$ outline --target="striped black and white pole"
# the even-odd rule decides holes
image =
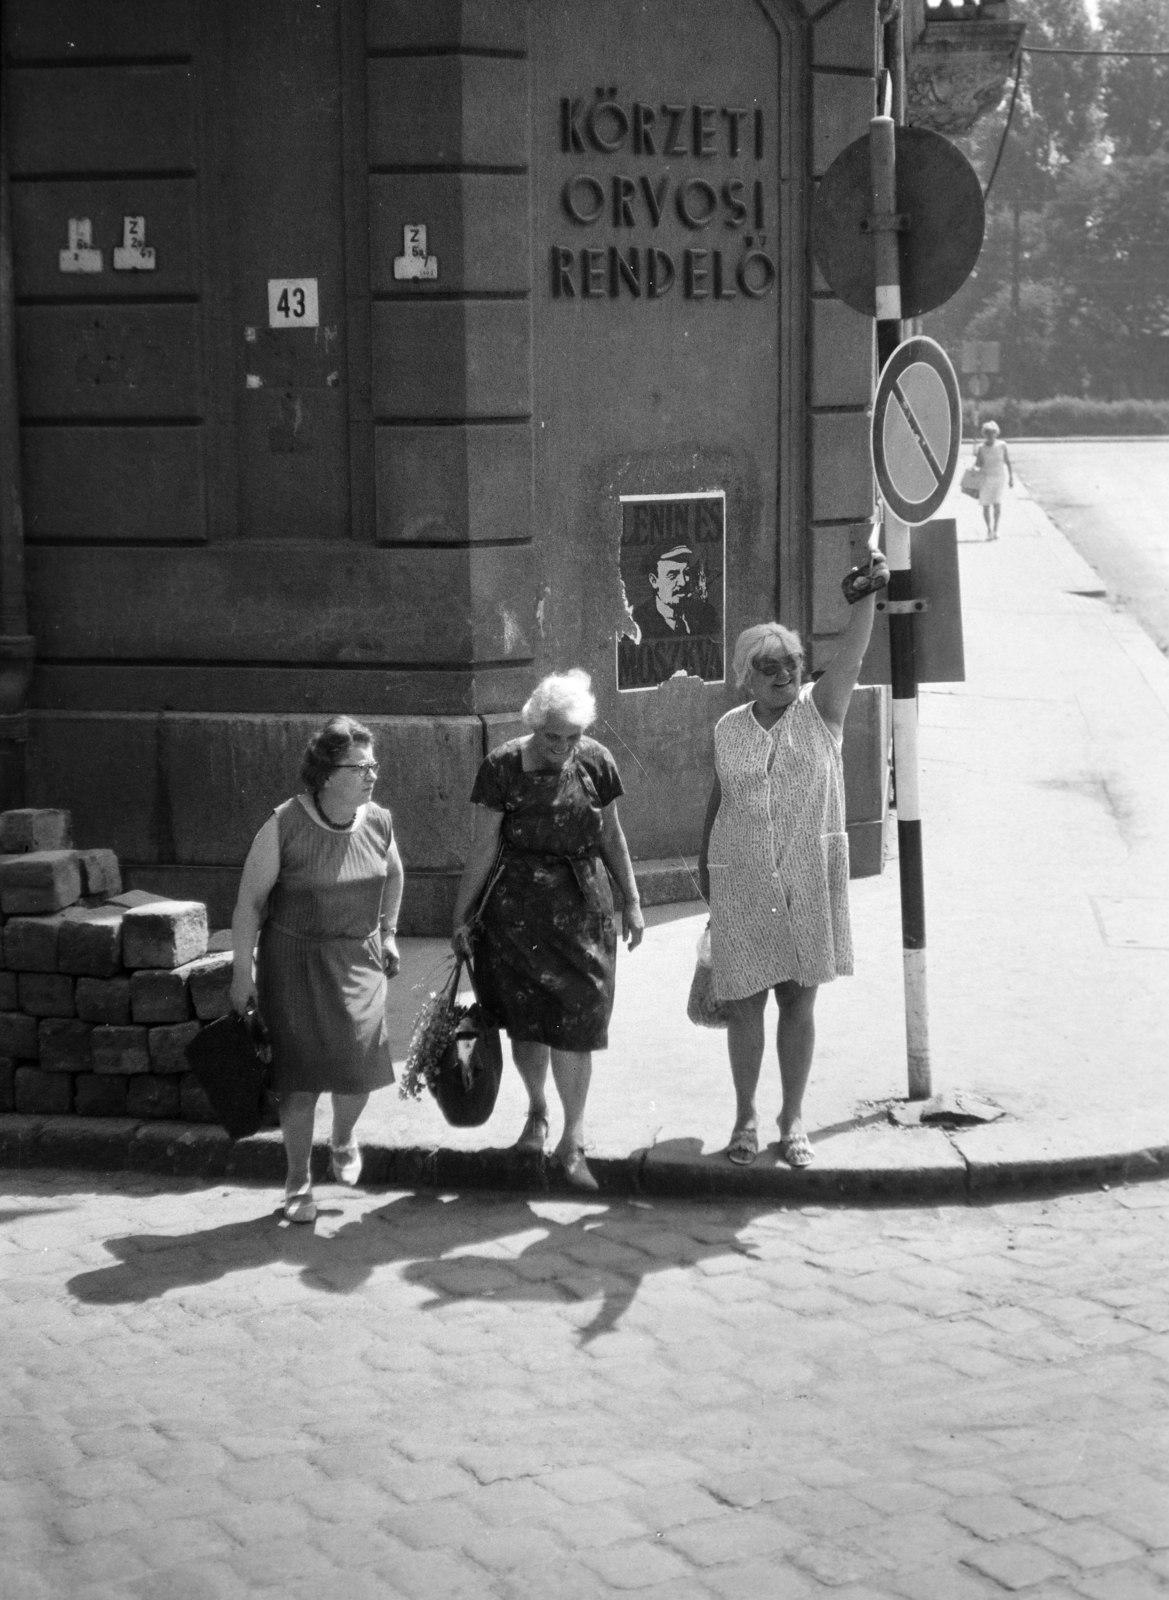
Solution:
[[[931,1093],[926,974],[926,942],[922,842],[918,766],[918,708],[914,636],[910,528],[885,507],[883,517],[885,551],[891,572],[885,601],[889,619],[895,773],[909,1099],[927,1099]],[[870,153],[873,208],[870,220],[874,249],[878,357],[882,367],[901,341],[901,301],[896,208],[894,121],[886,114],[870,122]]]

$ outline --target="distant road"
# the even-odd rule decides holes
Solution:
[[[1078,439],[1007,441],[1015,471],[1048,515],[1101,576],[1110,593],[1134,615],[1162,650],[1169,654],[1169,440],[1130,440],[1087,441]]]

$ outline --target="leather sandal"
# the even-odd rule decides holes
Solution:
[[[567,1156],[557,1151],[557,1161],[568,1184],[574,1188],[589,1192],[599,1192],[599,1185],[588,1165],[583,1147],[575,1146]]]
[[[524,1124],[523,1129],[513,1148],[519,1153],[542,1154],[550,1131],[549,1119],[546,1114],[530,1111]]]
[[[815,1153],[806,1135],[801,1129],[781,1136],[779,1143],[779,1157],[793,1168],[805,1168],[813,1162]]]
[[[726,1152],[727,1156],[732,1163],[745,1166],[753,1163],[758,1153],[759,1147],[757,1130],[753,1125],[734,1130]]]
[[[286,1193],[284,1204],[284,1217],[289,1223],[304,1224],[312,1224],[317,1218],[317,1208],[311,1187],[307,1186],[292,1193]]]

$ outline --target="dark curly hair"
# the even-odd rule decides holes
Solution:
[[[353,745],[372,746],[373,736],[369,729],[354,719],[343,715],[331,717],[310,739],[305,750],[300,776],[307,790],[314,795],[319,792],[331,772]]]

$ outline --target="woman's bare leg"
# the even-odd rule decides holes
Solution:
[[[315,1109],[318,1096],[316,1092],[292,1091],[283,1093],[279,1096],[279,1116],[286,1153],[287,1166],[286,1193],[292,1194],[309,1185]]]
[[[349,1149],[353,1142],[355,1124],[368,1103],[369,1093],[362,1094],[333,1094],[332,1099],[333,1114],[332,1145],[334,1149]]]
[[[580,1052],[552,1049],[551,1054],[552,1073],[564,1114],[564,1126],[562,1136],[556,1147],[556,1153],[562,1157],[570,1157],[574,1151],[584,1146],[584,1118],[586,1101],[591,1081],[591,1052]]]
[[[528,1094],[530,1115],[547,1118],[546,1084],[549,1062],[549,1048],[545,1045],[533,1042],[512,1040],[511,1045],[513,1059]]]
[[[802,1131],[802,1112],[803,1098],[811,1070],[815,1040],[814,1006],[818,990],[817,986],[803,986],[791,981],[776,986],[775,992],[780,1008],[777,1036],[777,1044],[783,1099],[779,1123],[781,1137],[793,1132]]]
[[[734,1133],[757,1126],[755,1099],[761,1069],[764,1044],[763,1020],[767,994],[765,990],[753,996],[731,1002],[728,1030],[728,1051],[736,1099],[736,1115]]]

